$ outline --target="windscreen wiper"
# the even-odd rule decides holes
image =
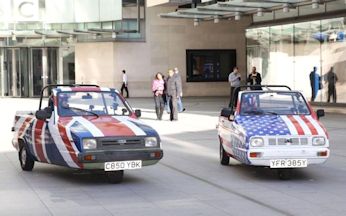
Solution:
[[[80,111],[89,113],[95,115],[96,117],[100,117],[99,116],[97,113],[87,110],[75,107],[64,107],[62,108],[68,109],[72,109]]]
[[[274,115],[278,115],[278,113],[270,111],[266,111],[262,113],[265,114],[269,114]]]
[[[242,113],[246,114],[250,114],[259,115],[263,114],[263,111],[255,110],[251,110],[249,111],[245,111]]]

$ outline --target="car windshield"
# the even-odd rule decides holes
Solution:
[[[306,102],[303,96],[298,92],[243,92],[241,98],[240,111],[240,115],[309,115],[310,113]]]
[[[58,100],[58,110],[59,116],[90,116],[111,115],[130,115],[132,111],[129,105],[120,97],[118,93],[110,91],[105,92],[61,92],[57,94]]]

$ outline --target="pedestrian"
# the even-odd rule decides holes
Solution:
[[[336,83],[338,80],[338,78],[335,72],[333,67],[331,67],[329,71],[326,75],[326,77],[325,77],[328,83],[328,97],[327,102],[329,103],[330,101],[331,96],[335,104],[337,100],[336,89]]]
[[[261,76],[259,72],[257,72],[256,67],[252,67],[252,71],[249,75],[247,80],[247,84],[248,82],[252,87],[249,88],[252,90],[262,90],[262,87],[258,85],[261,85],[262,80]]]
[[[167,83],[169,76],[169,69],[167,75],[167,76],[168,77],[164,78],[164,82],[165,90],[164,89],[165,97],[165,109],[168,114],[170,114],[170,104],[169,106],[170,102],[170,99],[167,92]]]
[[[313,72],[312,70],[309,75],[311,90],[311,102],[313,102],[317,96],[318,90],[322,88],[320,76],[317,73],[317,67],[314,66],[313,68]]]
[[[170,120],[173,121],[177,121],[178,119],[178,115],[177,104],[178,98],[182,95],[182,91],[181,82],[179,82],[178,78],[173,70],[169,70],[169,75],[167,79],[167,94],[169,99],[170,115]]]
[[[241,89],[237,87],[239,87],[241,82],[241,76],[239,72],[238,67],[234,67],[233,70],[234,71],[230,73],[228,78],[230,86],[230,98],[229,107],[235,106],[233,107],[236,107],[237,106],[238,96],[240,90]]]
[[[126,74],[126,71],[124,70],[122,70],[123,75],[122,76],[122,81],[121,92],[122,96],[124,96],[123,91],[125,90],[127,94],[126,93],[126,98],[129,98],[128,83],[128,78]]]
[[[164,110],[166,110],[167,100],[167,90],[166,79],[164,75],[162,73],[162,78],[164,82],[164,88],[162,97],[164,102]]]
[[[181,95],[179,97],[177,102],[178,106],[178,112],[184,112],[186,110],[183,106],[182,99],[182,94],[183,94],[181,91]],[[182,81],[180,73],[177,67],[175,67],[174,69],[175,77],[176,75],[179,83],[180,81],[180,86],[182,86]]]
[[[162,74],[159,72],[158,72],[155,77],[155,78],[152,83],[152,89],[154,96],[155,107],[156,115],[158,120],[162,120],[162,118],[164,107],[164,102],[163,98],[164,92],[164,82]]]

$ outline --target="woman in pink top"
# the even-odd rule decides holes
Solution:
[[[158,72],[155,77],[155,78],[152,83],[152,90],[154,95],[155,107],[157,118],[158,120],[162,120],[162,118],[164,107],[163,93],[164,91],[164,81],[160,72]]]

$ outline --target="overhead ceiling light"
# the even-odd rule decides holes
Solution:
[[[112,38],[115,39],[117,37],[116,32],[112,32]]]
[[[287,3],[286,2],[283,6],[283,11],[284,13],[288,13],[289,11],[289,4]]]
[[[263,9],[262,8],[258,8],[257,11],[257,16],[261,17],[265,14],[263,14]]]
[[[69,43],[73,43],[74,41],[74,37],[71,33],[71,35],[69,35],[68,42]]]
[[[220,20],[218,15],[214,16],[214,23],[219,23]]]
[[[11,37],[12,41],[16,41],[17,40],[16,35],[13,31],[11,34],[12,36]]]
[[[317,0],[312,0],[312,8],[314,9],[318,9],[319,7],[319,1]]]
[[[240,12],[236,12],[235,15],[235,20],[240,20],[241,16]]]
[[[199,25],[199,20],[200,19],[196,18],[194,20],[194,25],[195,27]]]

